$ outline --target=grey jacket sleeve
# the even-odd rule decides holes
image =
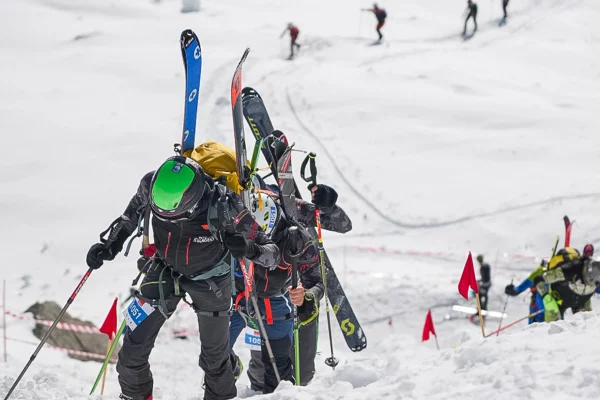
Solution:
[[[349,232],[352,228],[352,223],[349,217],[341,207],[336,205],[328,208],[321,208],[320,218],[321,220],[321,225],[323,229],[340,233],[344,233]],[[315,204],[301,200],[297,200],[297,219],[303,224],[310,227],[316,227],[315,212]]]
[[[300,280],[306,291],[311,293],[318,302],[323,298],[324,292],[324,287],[323,283],[319,264],[316,264],[305,269],[300,272]]]
[[[244,206],[240,197],[233,193],[230,193],[229,198],[230,214],[234,219],[234,223],[236,232],[242,233],[246,240],[249,241],[250,245],[254,244],[257,254],[252,260],[257,264],[266,268],[274,268],[278,266],[281,258],[280,251],[276,244],[270,239],[266,235],[260,226],[256,222],[248,210]]]

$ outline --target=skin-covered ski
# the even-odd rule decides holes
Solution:
[[[286,150],[281,158],[278,167],[273,153],[273,149],[269,148],[267,138],[273,133],[274,129],[268,113],[263,101],[257,91],[252,88],[246,87],[242,91],[243,114],[251,128],[255,139],[263,141],[262,151],[267,162],[271,167],[271,171],[282,189],[280,181],[289,177],[293,183],[296,198],[301,198],[297,185],[293,179],[293,175],[280,176],[281,168],[287,164],[281,160],[292,154]],[[353,351],[360,351],[366,348],[367,340],[363,330],[355,315],[326,252],[324,251],[324,260],[326,268],[326,276],[329,299],[339,325],[349,348]],[[318,234],[315,228],[310,227],[309,232],[314,239],[318,241]],[[286,137],[279,138],[284,144],[288,144]],[[291,167],[285,170],[291,172]]]

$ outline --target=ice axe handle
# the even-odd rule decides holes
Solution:
[[[317,183],[317,170],[315,161],[316,153],[310,152],[303,161],[301,165],[301,175],[302,179],[306,182],[310,182],[314,185],[318,184]],[[307,177],[305,175],[307,165],[310,160],[310,170],[311,176]]]

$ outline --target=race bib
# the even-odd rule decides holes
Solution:
[[[135,330],[151,313],[155,311],[155,308],[150,305],[142,300],[135,298],[132,302],[123,313],[127,325],[131,331]]]
[[[260,333],[259,331],[249,327],[248,327],[246,328],[245,329],[245,342],[248,347],[252,350],[260,351],[261,349],[261,342]]]

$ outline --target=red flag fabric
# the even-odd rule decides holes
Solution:
[[[422,337],[422,341],[426,341],[430,339],[430,333],[436,336],[436,334],[431,314],[431,311],[429,310],[427,315],[423,329]]]
[[[466,261],[462,275],[458,284],[458,292],[468,301],[469,288],[473,289],[475,293],[478,293],[478,285],[476,280],[473,261],[472,256],[470,251],[468,257]]]
[[[117,329],[117,298],[115,298],[111,308],[104,322],[100,328],[99,331],[105,334],[108,335],[109,339],[112,340],[115,338]]]

